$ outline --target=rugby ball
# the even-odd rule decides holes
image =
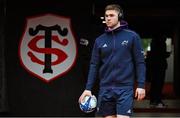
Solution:
[[[85,96],[85,97],[82,103],[79,103],[80,108],[83,112],[88,113],[93,112],[95,109],[97,105],[97,100],[95,96],[93,95],[91,96]]]

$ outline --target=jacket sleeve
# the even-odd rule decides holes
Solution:
[[[100,60],[99,51],[97,43],[97,41],[95,41],[92,52],[90,63],[88,77],[86,85],[86,90],[91,90],[96,79],[99,67]]]
[[[137,87],[140,88],[144,88],[145,86],[145,79],[146,75],[145,77],[146,71],[144,56],[144,51],[141,44],[141,40],[138,34],[136,35],[135,36],[133,46],[133,56],[135,65],[135,69],[137,82]]]

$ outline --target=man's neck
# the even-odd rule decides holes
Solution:
[[[113,30],[119,27],[120,27],[120,22],[119,20],[118,24],[111,28],[110,27],[107,29],[112,30]]]

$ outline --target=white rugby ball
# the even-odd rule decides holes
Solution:
[[[79,104],[81,110],[86,113],[89,113],[94,111],[97,105],[97,100],[95,96],[93,95],[91,96],[85,96],[85,97],[82,103]]]

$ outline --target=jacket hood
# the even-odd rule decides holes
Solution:
[[[120,22],[120,27],[117,28],[113,30],[109,30],[107,26],[105,29],[105,31],[106,33],[114,31],[118,31],[122,29],[127,29],[128,27],[128,23],[126,21],[122,20]]]

